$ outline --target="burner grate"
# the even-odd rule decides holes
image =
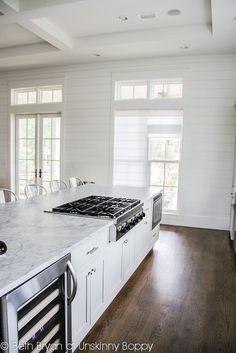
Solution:
[[[97,217],[103,217],[116,218],[137,205],[140,204],[140,200],[132,199],[121,198],[117,198],[102,196],[91,195],[91,196],[84,198],[53,208],[52,212],[67,214],[72,214],[88,216]]]

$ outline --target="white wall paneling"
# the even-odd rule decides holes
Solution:
[[[71,65],[0,73],[0,186],[9,186],[9,144],[10,117],[9,98],[9,88],[13,82],[17,82],[19,88],[23,82],[29,81],[38,85],[39,81],[45,80],[46,82],[63,77],[65,86],[63,120],[64,118],[64,178],[67,179],[73,175],[105,184],[111,182],[113,134],[113,111],[118,108],[119,102],[113,104],[112,100],[114,85],[113,81],[117,77],[127,80],[131,79],[183,77],[184,89],[184,96],[180,104],[176,102],[176,106],[169,106],[167,101],[158,104],[160,109],[183,109],[184,118],[183,123],[183,142],[180,193],[181,207],[179,215],[165,215],[164,222],[183,225],[223,229],[229,229],[230,196],[232,180],[236,117],[236,113],[234,105],[236,100],[236,55],[218,55],[216,56],[206,56],[147,59],[84,65]],[[157,108],[157,103],[153,102],[153,109]],[[126,109],[132,108],[129,102]]]

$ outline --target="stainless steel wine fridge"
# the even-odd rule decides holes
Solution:
[[[77,282],[75,273],[70,261],[70,255],[67,255],[6,295],[1,299],[2,323],[1,322],[2,330],[1,341],[5,342],[6,348],[5,353],[53,353],[71,353],[71,303],[76,294],[77,286]]]

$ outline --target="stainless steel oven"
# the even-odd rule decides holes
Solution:
[[[70,261],[70,255],[67,255],[15,289],[6,295],[1,300],[2,322],[2,340],[9,346],[5,353],[38,353],[53,352],[69,353],[71,349],[71,303],[76,293],[77,287],[77,283],[75,273]],[[71,292],[71,277],[73,282],[73,288]]]
[[[161,222],[162,214],[162,194],[159,194],[153,198],[153,204],[152,221],[152,229],[153,229]]]

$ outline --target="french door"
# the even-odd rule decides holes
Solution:
[[[24,190],[26,185],[34,183],[42,185],[49,191],[49,182],[54,179],[60,179],[61,151],[61,114],[38,114],[22,115],[16,115],[16,175],[15,179],[16,185],[16,192],[20,198],[25,198]]]

